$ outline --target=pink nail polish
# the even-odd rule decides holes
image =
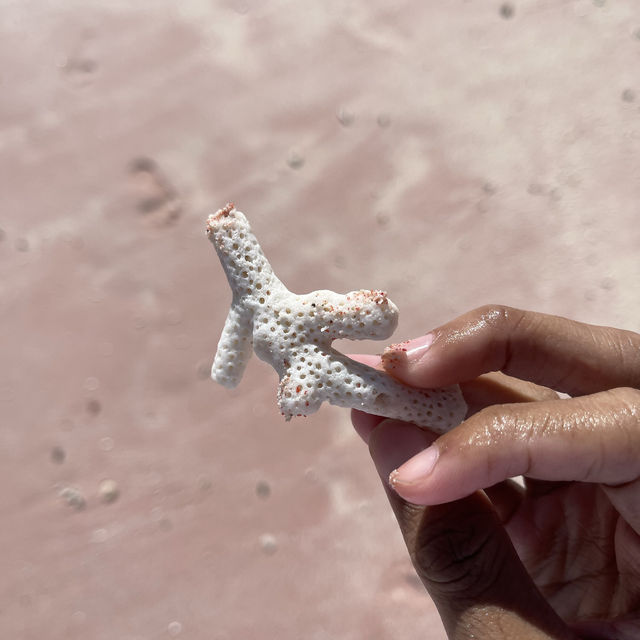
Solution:
[[[431,346],[434,340],[434,333],[430,333],[425,335],[404,343],[404,348],[406,352],[406,356],[409,362],[414,362],[422,358]]]
[[[390,474],[389,482],[394,489],[398,485],[410,485],[422,480],[432,473],[439,456],[439,451],[437,447],[432,445],[409,460]]]
[[[383,368],[389,371],[401,366],[405,366],[421,359],[434,341],[434,336],[432,332],[427,335],[408,341],[391,345],[385,349],[381,357],[381,363]]]

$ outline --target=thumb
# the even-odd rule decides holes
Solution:
[[[541,595],[518,558],[509,538],[485,495],[479,492],[455,502],[429,507],[418,506],[407,502],[389,488],[387,481],[390,472],[408,458],[430,445],[434,438],[422,429],[400,421],[385,420],[373,430],[369,440],[370,453],[385,487],[416,571],[437,607],[449,638],[459,640],[470,638],[481,640],[516,637],[526,640],[575,638],[568,628],[558,617]]]

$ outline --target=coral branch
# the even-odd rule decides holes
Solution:
[[[229,388],[238,385],[252,348],[258,357],[272,365],[279,374],[278,403],[286,420],[296,415],[310,415],[325,401],[338,406],[356,408],[378,415],[405,420],[443,432],[461,422],[467,410],[458,387],[444,389],[420,390],[405,386],[384,373],[350,359],[332,348],[331,343],[338,338],[361,339],[388,339],[397,325],[398,311],[385,292],[362,290],[341,295],[330,291],[317,291],[301,295],[290,292],[274,274],[243,214],[230,204],[208,218],[207,233],[215,247],[233,292],[233,301],[218,347],[212,371],[213,379]]]

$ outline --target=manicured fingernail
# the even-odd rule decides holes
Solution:
[[[416,361],[422,358],[427,351],[431,346],[434,340],[434,333],[430,333],[425,335],[404,343],[404,348],[406,352],[407,359],[410,361]]]
[[[411,485],[425,478],[432,472],[439,457],[439,452],[437,447],[432,445],[409,460],[398,468],[391,472],[389,479],[389,483],[393,489],[399,485]]]
[[[415,339],[392,345],[386,348],[381,357],[381,362],[384,369],[388,370],[392,370],[401,365],[404,365],[421,359],[434,341],[434,335],[431,333]]]

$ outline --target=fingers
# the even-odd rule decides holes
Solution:
[[[532,383],[507,376],[499,372],[494,372],[483,375],[476,379],[460,385],[463,396],[468,408],[467,417],[476,413],[482,409],[494,404],[501,404],[521,402],[530,402],[553,399],[557,399],[558,395],[550,389]],[[378,423],[382,421],[383,417],[369,414],[353,409],[351,415],[352,422],[357,432],[364,441],[368,443],[368,435]],[[361,356],[349,356],[360,361]],[[367,358],[376,358],[374,355]]]
[[[441,437],[430,447],[408,461],[391,474],[390,480],[394,489],[405,499],[420,504],[437,504],[457,499],[517,475],[544,480],[594,482],[621,486],[640,477],[640,390],[626,388],[608,391],[585,397],[490,407],[474,415],[455,429]]]
[[[370,414],[355,409],[351,409],[351,420],[355,430],[364,442],[368,444],[370,435],[377,425],[385,419],[383,417]]]
[[[495,372],[482,375],[475,379],[460,385],[463,395],[468,407],[468,416],[475,414],[480,410],[494,404],[502,404],[524,402],[531,402],[558,399],[558,395],[550,389],[522,380],[508,376],[500,372]]]
[[[402,461],[429,445],[434,437],[416,426],[385,419],[369,435],[370,451],[386,490],[417,572],[437,606],[449,638],[474,638],[481,640],[504,638],[568,638],[573,637],[539,593],[520,562],[489,501],[480,493],[450,504],[426,508],[407,503],[389,489],[386,480],[390,471]]]
[[[472,311],[420,338],[388,348],[382,356],[382,364],[388,372],[410,385],[427,388],[444,386],[470,380],[490,371],[498,371],[573,395],[582,395],[623,386],[640,387],[640,335],[632,332],[585,324],[558,317],[500,306],[487,306]]]

